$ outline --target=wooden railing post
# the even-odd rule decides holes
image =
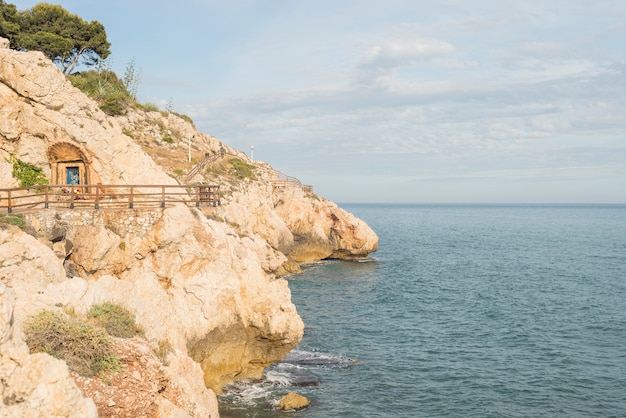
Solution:
[[[12,213],[12,207],[11,196],[11,192],[12,191],[8,190],[8,204],[7,202],[8,208],[7,207],[8,213]]]
[[[74,188],[72,187],[70,187],[70,209],[74,209],[74,198],[75,200],[74,193]]]
[[[49,207],[49,190],[50,186],[45,186],[45,196],[44,205],[45,209],[48,209]]]
[[[196,199],[195,204],[196,202],[196,207],[199,207],[200,205],[200,186],[195,186],[195,195]]]
[[[165,208],[165,186],[162,186],[161,201],[161,208]]]
[[[97,184],[95,187],[95,192],[94,207],[95,209],[99,209],[99,202],[100,196],[99,194],[100,188]]]
[[[129,208],[132,209],[133,209],[134,204],[133,201],[133,188],[134,187],[130,186],[129,201]]]

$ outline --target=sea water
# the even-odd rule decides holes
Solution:
[[[369,262],[322,261],[305,267],[303,273],[288,277],[293,300],[306,325],[304,339],[286,360],[269,368],[262,382],[243,382],[231,385],[220,399],[222,417],[285,417],[273,408],[278,400],[292,390],[309,398],[313,406],[289,416],[306,417],[626,417],[626,205],[342,205],[368,223],[379,235],[379,249]],[[294,386],[296,381],[316,386]]]

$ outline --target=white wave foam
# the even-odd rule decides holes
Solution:
[[[278,386],[290,386],[291,384],[290,374],[287,372],[274,369],[275,370],[268,370],[265,375],[265,381],[271,384]]]
[[[314,367],[348,367],[356,364],[356,360],[343,356],[324,353],[320,353],[297,350],[292,350],[279,364],[288,364],[297,366]]]

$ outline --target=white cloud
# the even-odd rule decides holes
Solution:
[[[403,65],[407,65],[419,60],[424,60],[454,52],[453,46],[446,42],[434,39],[422,39],[410,41],[391,41],[381,45],[375,45],[364,56],[361,66],[388,67],[397,67]]]
[[[435,39],[412,39],[410,40],[393,40],[371,46],[364,54],[356,68],[356,73],[357,83],[361,85],[375,85],[379,87],[383,87],[389,85],[395,77],[396,71],[399,67],[408,66],[418,62],[431,60],[434,58],[448,55],[454,53],[454,47],[450,44],[444,41]]]
[[[591,4],[580,0],[513,0],[505,2],[490,0],[391,1],[382,3],[371,0],[356,8],[343,2],[316,3],[296,2],[267,15],[267,21],[250,14],[245,23],[233,12],[227,26],[220,26],[219,36],[199,38],[212,44],[195,48],[190,57],[215,57],[210,61],[189,64],[203,74],[185,108],[199,128],[244,151],[254,144],[256,157],[308,183],[314,183],[321,195],[338,200],[368,200],[374,183],[387,193],[379,199],[417,201],[529,200],[548,199],[562,192],[561,200],[575,201],[584,188],[588,200],[626,200],[624,194],[610,199],[610,193],[624,189],[618,174],[626,173],[626,102],[626,53],[621,42],[626,33],[626,10],[618,0]],[[594,184],[601,183],[606,193],[594,195]],[[181,88],[170,94],[177,103]],[[410,184],[413,190],[398,186]]]

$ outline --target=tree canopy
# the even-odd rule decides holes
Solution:
[[[17,10],[15,5],[6,3],[2,0],[0,0],[0,37],[6,38],[10,40],[19,32],[18,15]]]
[[[102,60],[107,58],[110,53],[110,44],[107,40],[106,33],[103,25],[97,21],[86,22],[78,16],[70,13],[60,6],[43,3],[39,3],[29,10],[18,12],[13,5],[0,0],[0,36],[6,37],[11,41],[11,46],[19,50],[37,50],[42,52],[51,60],[62,67],[64,74],[71,74],[79,63],[88,66],[95,66]]]

